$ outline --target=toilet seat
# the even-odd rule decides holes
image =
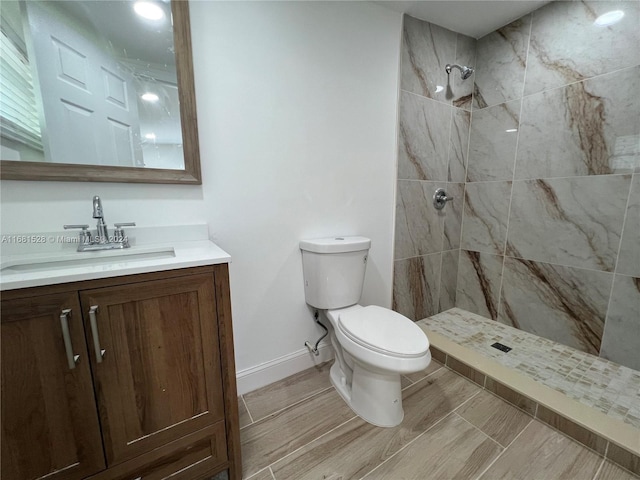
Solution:
[[[400,358],[416,358],[423,357],[429,348],[429,342],[423,331],[416,324],[406,317],[394,311],[377,306],[368,306],[342,311],[338,317],[338,327],[345,336],[354,342],[363,347],[385,355]]]

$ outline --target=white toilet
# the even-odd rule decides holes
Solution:
[[[364,307],[357,304],[362,293],[368,253],[371,243],[369,238],[353,236],[349,237],[335,237],[301,241],[306,303],[320,310],[329,321],[332,342],[335,352],[336,360],[330,370],[331,382],[342,397],[355,413],[368,422],[377,426],[392,427],[402,423],[403,417],[400,374],[415,372],[425,369],[431,361],[428,339],[423,331],[411,320],[396,312],[377,306]]]

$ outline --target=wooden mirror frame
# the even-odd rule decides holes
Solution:
[[[171,5],[173,18],[174,40],[183,147],[185,167],[183,170],[160,169],[150,169],[135,167],[102,166],[56,163],[0,160],[0,180],[63,181],[175,184],[202,184],[201,176],[194,79],[193,74],[193,64],[188,0],[172,0]]]

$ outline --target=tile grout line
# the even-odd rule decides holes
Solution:
[[[442,294],[442,273],[444,260],[444,256],[442,250],[440,253],[439,272],[438,279],[437,292],[434,303],[435,303],[434,308],[435,312],[440,312],[440,302]],[[443,223],[442,246],[444,246],[445,233],[445,229],[444,224],[446,221],[446,216]]]
[[[489,435],[478,427],[463,417],[458,413],[454,411],[453,414],[455,415],[463,421],[471,426],[476,430],[489,439],[494,443],[500,447],[501,451],[507,448],[508,447],[504,446],[494,439]]]
[[[479,391],[475,393],[469,398],[453,409],[450,413],[456,413],[457,410],[461,408],[472,400],[482,392],[482,389],[479,389]],[[473,383],[470,379],[469,381],[472,383]],[[478,385],[476,384],[475,384],[476,386]]]
[[[598,468],[592,480],[596,480],[601,472],[602,468],[603,470],[604,462],[606,461],[605,457],[603,457],[599,467]]]
[[[367,472],[364,476],[360,477],[360,480],[362,480],[401,452],[407,448],[428,432],[437,425],[450,416],[455,413],[456,410],[477,396],[481,392],[477,392],[468,399],[463,402],[457,407],[450,412],[446,414],[427,429],[388,458],[386,459],[371,470]]]
[[[275,474],[273,473],[272,466],[317,440],[331,433],[337,429],[350,422],[355,419],[361,418],[355,413],[353,417],[338,425],[332,429],[313,439],[291,452],[275,461],[268,466],[273,475],[275,480]],[[441,367],[435,371],[416,382],[411,385],[412,386],[420,382],[434,374],[443,367]],[[456,408],[456,409],[460,407],[469,401],[476,396],[480,392],[476,392],[476,393]],[[429,430],[443,419],[450,414],[445,415],[427,430]],[[379,465],[374,468],[374,469],[367,473],[367,474],[376,469]],[[422,436],[426,431],[419,435]],[[453,413],[455,410],[449,413]]]
[[[409,388],[424,380],[437,372],[441,367],[440,368],[424,377],[420,378],[420,379],[415,381],[411,381],[411,380],[406,377],[405,376],[406,379],[412,383],[401,389],[401,391],[404,391]]]
[[[462,373],[456,370],[449,365],[445,365],[446,368],[453,373],[467,380],[482,390],[486,390],[485,389],[484,385],[486,382],[487,375],[483,374],[464,362],[452,356],[451,357],[452,359],[466,366],[471,369],[474,373],[478,373],[484,376],[483,384],[481,385],[474,380]],[[450,357],[448,355],[447,359]]]
[[[366,473],[359,479],[361,480],[365,478],[411,445],[424,435],[441,422],[447,418],[453,415],[457,415],[459,417],[455,412],[457,410],[477,396],[480,392],[475,393],[459,405],[441,418],[427,429],[396,452],[384,461],[380,463]]]
[[[446,178],[445,182],[449,182],[450,173],[451,151],[451,140],[453,127],[454,109],[453,105],[451,105],[449,124],[448,140],[447,149],[446,173]]]
[[[470,137],[472,120],[472,116],[470,116],[469,127],[469,132],[467,140],[467,155],[465,169],[465,179],[462,185],[462,207],[460,213],[460,227],[459,248],[460,252],[463,248],[464,234],[464,225],[465,213],[467,206],[466,187],[467,189],[467,172],[469,160],[468,157],[468,152],[470,148]],[[457,293],[458,275],[456,274],[456,295]],[[457,274],[460,269],[459,258],[458,260],[458,269]]]
[[[530,421],[517,436],[511,441],[507,447],[505,447],[503,451],[484,469],[474,480],[480,480],[484,475],[502,456],[513,444],[523,433],[531,424],[534,420],[532,417]]]
[[[356,419],[359,419],[358,415],[352,412],[354,416],[338,425],[326,432],[310,440],[310,441],[303,445],[290,452],[284,456],[276,460],[270,464],[269,463],[268,467],[272,473],[273,471],[272,467],[277,463],[292,455],[314,442],[328,435],[339,428]]]
[[[271,475],[272,479],[272,480],[276,480],[275,478],[275,474],[273,472],[273,470],[272,470],[270,465],[267,467]]]
[[[244,395],[242,395],[240,396],[250,418],[251,422],[249,425],[250,425],[254,423],[254,420],[252,415],[244,398]],[[248,426],[248,425],[245,425],[245,427]]]
[[[632,471],[625,466],[624,466],[608,457],[609,451],[609,446],[610,448],[612,442],[607,440],[607,444],[605,449],[604,460],[607,461],[612,464],[621,469],[625,472],[629,473],[633,478],[640,477],[637,473]],[[623,447],[618,447],[621,448]]]
[[[533,23],[535,12],[531,12],[529,29],[527,41],[527,50],[525,60],[525,67],[523,79],[523,83],[521,93],[521,99],[525,98],[526,82],[527,76],[527,72],[529,68],[529,55],[531,44],[531,40],[533,28]],[[514,170],[515,172],[515,167]]]
[[[410,95],[416,96],[422,99],[432,101],[438,103],[438,104],[448,106],[452,108],[456,108],[465,111],[471,111],[464,108],[458,107],[457,107],[452,103],[454,102],[448,103],[444,102],[440,100],[407,90],[400,88],[400,92],[403,93],[402,92],[406,93]]]
[[[605,438],[592,431],[585,427],[583,427],[572,420],[557,414],[562,418],[570,422],[575,424],[579,427],[586,429],[590,433],[594,435],[600,439],[606,442],[605,448],[605,452],[601,453],[597,451],[593,448],[573,437],[559,428],[538,417],[537,414],[539,402],[536,407],[536,417],[533,417],[547,427],[551,429],[571,441],[577,444],[581,447],[605,459],[606,459],[606,455],[610,442]],[[548,408],[543,405],[543,408]]]
[[[471,104],[471,108],[469,112],[469,121],[466,142],[466,150],[463,154],[464,165],[463,192],[462,207],[460,215],[460,233],[458,253],[458,257],[455,286],[455,297],[454,306],[457,306],[458,300],[458,288],[460,276],[460,258],[462,254],[464,234],[464,222],[466,206],[466,191],[468,180],[468,171],[470,160],[469,156],[471,147],[471,133],[473,122],[473,108],[475,96],[475,75],[478,67],[475,67],[473,75],[473,80]],[[475,42],[474,64],[477,59],[477,41]]]
[[[246,479],[243,476],[242,480],[251,480],[258,476],[260,474],[264,472],[270,468],[268,466],[259,470]],[[272,477],[272,480],[274,480],[274,477]]]
[[[446,419],[454,414],[455,409],[450,412],[446,414],[432,425],[426,430],[417,436],[393,454],[364,475],[359,479],[362,480],[386,463],[406,449],[422,437],[428,432]]]
[[[440,369],[445,367],[445,365],[441,365],[438,369],[422,378],[414,382],[412,382],[412,384],[406,387],[405,388],[405,389],[415,385],[422,382],[426,379],[430,377],[439,371]]]
[[[623,240],[629,206],[631,199],[631,195],[633,188],[633,175],[631,175],[631,179],[629,185],[629,191],[627,196],[627,200],[624,211],[623,220],[620,233],[619,245],[618,246],[615,264],[613,270],[613,276],[609,293],[609,297],[605,314],[603,329],[600,348],[598,354],[600,354],[602,349],[602,338],[604,338],[604,330],[606,326],[606,319],[608,318],[612,300],[615,281],[615,276],[618,268],[619,258]]]
[[[328,386],[309,395],[295,402],[277,410],[257,419],[252,423],[254,424],[265,419],[269,417],[280,413],[290,408],[298,405],[303,402],[312,398],[333,388],[333,386]],[[242,428],[246,428],[248,425]]]
[[[635,65],[627,66],[603,73],[564,84],[551,87],[535,92],[527,94],[524,94],[524,86],[523,89],[523,94],[522,98],[527,98],[548,93],[582,83],[588,82],[605,76],[617,74],[626,70],[631,70],[638,67],[636,63]],[[507,100],[509,101],[504,101],[484,107],[477,110],[482,110],[501,105],[513,100]],[[525,73],[526,75],[526,68]]]
[[[533,14],[531,14],[529,21],[530,22],[527,40],[527,49],[525,59],[525,68],[523,78],[523,82],[520,100],[520,107],[518,117],[517,133],[514,154],[509,199],[509,204],[507,212],[505,231],[505,235],[502,247],[501,269],[498,289],[496,301],[496,318],[493,320],[497,320],[500,316],[503,293],[504,276],[509,228],[514,190],[514,184],[516,173],[518,154],[519,139],[521,132],[521,127],[523,104],[523,97],[525,89],[529,52],[530,47],[533,21]]]
[[[592,175],[573,175],[557,176],[541,177],[519,178],[491,180],[470,181],[465,179],[465,182],[459,181],[440,180],[432,179],[400,178],[396,179],[400,181],[413,182],[447,183],[472,184],[481,184],[502,183],[514,181],[514,183],[521,182],[532,182],[540,180],[548,181],[582,179],[580,180],[630,176],[637,175],[640,173],[630,172],[619,173],[602,174]],[[512,102],[518,101],[517,99],[509,101]]]
[[[508,238],[511,215],[515,186],[514,184],[515,180],[518,156],[519,141],[521,132],[521,128],[520,127],[522,119],[523,103],[523,98],[520,98],[520,106],[518,118],[518,130],[516,140],[513,164],[513,168],[510,188],[509,203],[507,214],[507,219],[505,229],[505,235],[501,254],[502,258],[499,288],[497,293],[496,320],[500,317],[500,313],[502,308],[503,296],[504,274],[507,255]],[[533,17],[531,20],[527,50],[527,57],[524,64],[527,65],[531,32],[531,25],[533,22]],[[523,91],[526,80],[526,67],[523,84]]]
[[[489,375],[481,373],[473,367],[469,366],[474,372],[479,373],[484,376],[483,386],[476,383],[468,377],[450,367],[445,365],[445,368],[449,369],[452,373],[456,374],[478,386],[483,391],[501,400],[533,419],[536,418],[539,402],[536,401],[516,392],[520,395],[532,401],[535,405],[535,409],[533,414],[531,414],[522,407],[491,390],[487,389],[486,384],[489,378],[498,383],[503,383]],[[451,358],[464,364],[464,362],[458,360],[454,357]],[[511,388],[508,385],[504,384],[507,388]]]
[[[409,260],[416,258],[424,257],[446,253],[453,252],[460,249],[446,249],[448,250],[443,250],[439,252],[427,253],[425,254],[409,256],[409,257],[394,258],[394,262],[404,261]],[[429,317],[424,317],[427,318]]]
[[[547,260],[541,260],[537,258],[529,258],[520,256],[512,255],[506,253],[502,254],[497,254],[494,252],[490,252],[482,250],[474,249],[463,248],[463,250],[486,254],[486,255],[501,256],[512,259],[532,261],[534,262],[574,269],[600,273],[613,275],[617,275],[629,277],[634,277],[631,275],[621,274],[611,271],[601,270],[585,267],[572,265],[556,262],[551,262]]]
[[[540,403],[528,397],[513,390],[510,386],[505,383],[503,383],[489,375],[485,375],[485,385],[487,379],[492,378],[490,379],[499,384],[503,385],[523,398],[532,402],[536,405],[533,413],[530,413],[521,406],[516,403],[512,401],[485,387],[484,390],[489,394],[503,401],[520,412],[535,420],[539,404]]]
[[[621,172],[617,173],[600,174],[586,175],[579,175],[545,176],[518,178],[513,178],[513,182],[532,182],[540,180],[550,181],[559,180],[586,179],[608,178],[634,175],[634,172]],[[482,180],[470,181],[466,183],[479,184],[486,184],[512,181],[505,177],[504,179],[488,180]],[[518,101],[516,99],[509,102],[509,103]]]

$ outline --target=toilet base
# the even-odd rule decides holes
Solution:
[[[333,385],[344,400],[356,414],[369,423],[382,427],[394,427],[400,424],[405,416],[402,407],[401,382],[399,373],[388,372],[367,368],[354,359],[352,381],[350,386],[347,382],[347,378],[341,368],[338,361],[334,362],[330,370],[330,378]]]

